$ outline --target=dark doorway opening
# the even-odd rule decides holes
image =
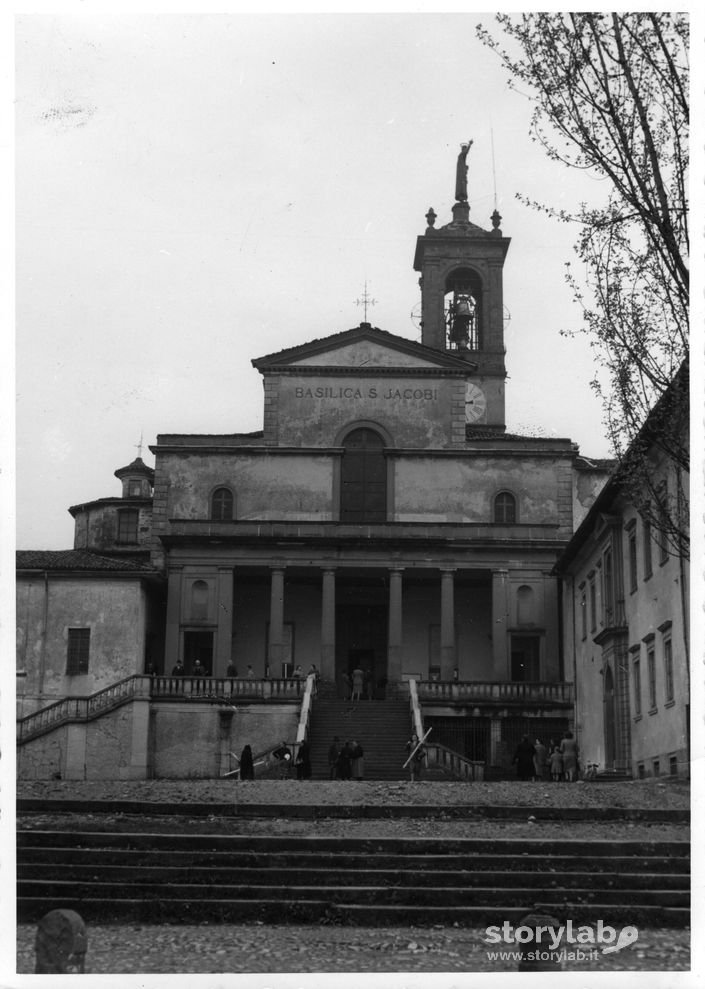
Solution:
[[[184,664],[187,675],[191,674],[197,659],[198,659],[206,674],[211,675],[212,671],[214,633],[209,631],[184,631]]]
[[[377,699],[383,698],[386,686],[387,654],[387,632],[388,612],[386,587],[342,588],[336,610],[336,666],[339,685],[344,689],[344,674],[351,678],[355,668],[361,668],[365,673],[365,693]]]
[[[511,635],[511,677],[513,681],[536,681],[540,679],[540,640],[538,636],[525,636]]]

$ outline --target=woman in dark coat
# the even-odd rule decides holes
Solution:
[[[297,780],[310,779],[311,775],[310,748],[309,743],[305,740],[300,744],[295,763],[297,774]]]
[[[352,747],[349,740],[343,745],[338,758],[338,771],[337,775],[339,779],[347,780],[351,779],[352,752]]]
[[[517,747],[513,759],[513,763],[517,765],[517,775],[520,780],[531,780],[534,775],[534,760],[535,750],[527,735],[524,735]]]
[[[243,747],[240,759],[240,780],[254,780],[254,765],[251,747],[249,744]]]

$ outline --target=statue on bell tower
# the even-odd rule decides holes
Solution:
[[[474,141],[470,140],[468,142],[461,145],[461,150],[458,156],[456,170],[456,184],[455,197],[457,202],[467,202],[468,197],[467,190],[467,179],[468,167],[466,163],[467,155]]]

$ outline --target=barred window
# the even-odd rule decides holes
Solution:
[[[68,628],[68,635],[67,660],[66,673],[68,676],[87,674],[89,663],[90,628]]]

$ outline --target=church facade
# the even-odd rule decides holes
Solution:
[[[398,696],[407,680],[415,679],[428,717],[470,718],[492,727],[487,760],[507,759],[510,736],[502,747],[502,718],[521,717],[523,726],[572,723],[572,661],[566,661],[561,640],[560,583],[553,568],[606,477],[604,466],[584,460],[571,440],[520,436],[506,431],[503,271],[509,247],[496,210],[487,231],[471,222],[463,182],[449,222],[438,228],[431,208],[413,260],[421,285],[421,342],[380,330],[368,323],[252,360],[264,388],[263,430],[253,434],[162,434],[153,446],[154,472],[139,460],[116,473],[123,483],[123,496],[74,507],[77,551],[121,559],[136,586],[147,586],[144,569],[153,576],[131,672],[169,675],[180,662],[188,675],[196,664],[215,680],[247,671],[257,680],[286,679],[315,663],[323,681],[340,686],[355,667],[364,669],[374,699]],[[55,623],[57,640],[42,647],[62,667],[76,621],[70,608]],[[86,656],[80,688],[84,695],[111,675],[109,655]],[[47,687],[31,690],[33,671],[27,663],[29,708],[48,703]],[[57,696],[76,693],[79,683],[64,673],[54,681]],[[97,624],[84,610],[78,628]],[[23,581],[38,578],[25,566]]]

